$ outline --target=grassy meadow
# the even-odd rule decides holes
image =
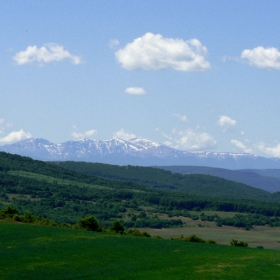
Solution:
[[[280,252],[271,250],[265,250],[199,243],[194,243],[181,241],[151,238],[126,236],[115,234],[90,232],[88,231],[48,227],[14,223],[0,222],[0,280],[27,279],[163,279],[270,279],[279,279],[280,271]]]
[[[224,226],[220,227],[214,222],[198,220],[193,220],[187,217],[178,216],[170,219],[179,218],[184,222],[184,226],[179,228],[166,228],[160,229],[144,228],[140,228],[141,231],[145,231],[149,233],[153,236],[158,235],[164,238],[168,238],[177,237],[182,235],[185,236],[196,235],[206,240],[210,239],[215,240],[218,244],[225,245],[229,245],[231,239],[235,239],[244,241],[248,243],[249,247],[254,248],[258,246],[262,246],[266,249],[275,250],[280,250],[280,227],[260,226],[256,226],[252,229],[248,230],[241,228],[229,226]],[[202,211],[207,215],[212,215],[216,214],[223,218],[228,217],[233,217],[237,212],[204,211]],[[189,211],[192,215],[198,215],[202,212],[193,211]],[[169,218],[166,214],[157,214],[161,218]]]

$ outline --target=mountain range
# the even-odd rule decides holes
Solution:
[[[64,161],[68,160],[77,161],[96,162],[121,165],[156,166],[173,165],[180,165],[203,166],[231,169],[275,169],[280,168],[280,158],[267,158],[251,154],[241,153],[214,152],[196,151],[181,151],[162,144],[141,138],[134,138],[129,140],[117,139],[105,140],[83,139],[56,144],[44,139],[34,138],[30,138],[11,144],[0,146],[0,151],[31,157],[31,158],[46,161]]]

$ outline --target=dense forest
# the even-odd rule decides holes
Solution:
[[[53,162],[53,163],[70,170],[89,175],[96,176],[108,179],[127,181],[134,182],[157,189],[164,189],[175,190],[183,193],[204,196],[221,197],[239,199],[245,199],[262,200],[280,202],[280,194],[276,193],[272,194],[266,191],[256,188],[250,187],[246,185],[214,176],[202,174],[191,174],[185,175],[156,168],[135,166],[123,166],[95,163],[81,162],[67,161],[65,162]]]
[[[159,169],[158,177],[151,175],[152,169],[143,169],[137,174],[138,167],[119,167],[108,165],[101,165],[104,169],[108,168],[108,174],[112,173],[111,169],[125,170],[124,173],[119,172],[119,177],[113,175],[110,179],[103,176],[97,176],[83,170],[84,163],[76,163],[82,166],[75,171],[64,168],[62,164],[56,164],[33,160],[29,158],[0,152],[0,206],[12,205],[22,214],[26,211],[54,221],[58,223],[64,223],[75,224],[82,217],[93,215],[99,220],[102,226],[108,226],[116,219],[120,220],[126,228],[134,228],[149,227],[156,228],[184,226],[180,216],[195,220],[214,221],[218,226],[227,225],[241,227],[249,229],[255,225],[261,225],[280,226],[280,206],[278,194],[272,194],[229,181],[211,176],[201,175],[186,175],[174,174]],[[222,218],[218,215],[208,215],[203,212],[208,210],[237,212],[235,216],[230,218]],[[126,178],[123,174],[131,169],[131,175]],[[240,193],[244,189],[246,196],[245,200]],[[142,180],[136,180],[132,178],[136,174]],[[219,192],[224,187],[223,197]],[[199,211],[199,214],[193,214],[192,211]],[[166,214],[165,219],[159,214]]]

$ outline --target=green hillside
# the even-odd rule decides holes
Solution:
[[[279,279],[280,271],[279,261],[280,255],[278,251],[265,250],[180,241],[126,236],[116,234],[100,233],[79,230],[0,222],[0,229],[0,264],[0,280],[37,279],[138,279],[245,279]]]
[[[108,177],[111,169],[117,174],[116,170],[123,170],[123,180],[110,179],[81,173],[66,169],[56,164],[47,163],[4,153],[0,153],[0,205],[14,205],[22,215],[25,211],[53,220],[58,223],[64,223],[75,224],[79,219],[88,215],[94,215],[101,223],[103,227],[107,227],[116,219],[120,220],[127,229],[132,227],[167,228],[184,226],[183,217],[194,220],[208,221],[219,226],[226,225],[250,229],[256,225],[280,226],[280,206],[275,195],[239,184],[215,177],[199,175],[185,176],[151,168],[129,167],[119,167],[108,165],[99,165],[108,169]],[[213,215],[202,213],[209,210],[224,212],[235,212],[234,216],[225,217],[217,213]],[[138,180],[130,181],[136,173],[138,177],[142,177],[142,181]],[[130,170],[133,175],[125,179],[124,174]],[[158,183],[152,171],[158,172]],[[161,186],[164,177],[166,184]],[[179,185],[170,184],[174,181]],[[81,163],[84,166],[93,166]]]
[[[263,190],[255,188],[239,183],[214,176],[202,174],[191,174],[187,175],[176,173],[156,168],[133,166],[123,166],[95,163],[65,161],[67,162],[56,162],[54,163],[60,166],[84,174],[117,180],[128,181],[132,181],[144,185],[159,189],[167,189],[179,191],[183,193],[204,196],[223,197],[227,198],[260,200],[273,201],[280,201],[279,196],[277,195],[273,195]]]

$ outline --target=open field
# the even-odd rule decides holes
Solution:
[[[279,279],[280,271],[280,253],[276,251],[197,243],[140,237],[123,236],[115,234],[90,232],[86,231],[1,222],[0,227],[0,280],[27,279],[163,279],[269,279]]]
[[[203,222],[193,221],[189,219],[189,225],[188,227],[161,229],[142,228],[139,230],[149,232],[153,236],[158,235],[164,238],[179,237],[182,235],[187,236],[194,234],[206,240],[211,239],[215,240],[218,244],[229,245],[231,240],[235,239],[244,241],[248,243],[249,247],[255,248],[258,246],[262,246],[266,249],[276,250],[280,250],[280,227],[274,228],[266,226],[258,226],[253,229],[249,231],[242,229],[234,227],[227,226],[219,227],[215,226],[214,223],[208,222]],[[197,226],[198,224],[205,225],[204,227]],[[210,224],[208,228],[207,224]]]

